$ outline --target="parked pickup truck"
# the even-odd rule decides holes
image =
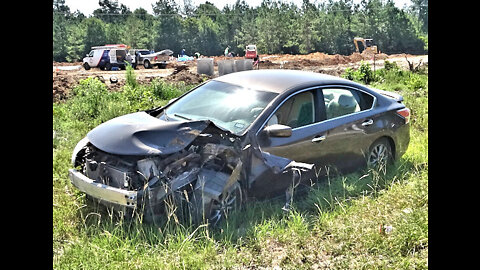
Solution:
[[[173,51],[167,49],[159,52],[154,52],[149,50],[143,49],[135,49],[130,51],[130,55],[131,54],[135,56],[135,65],[142,65],[147,69],[154,68],[152,67],[157,66],[159,68],[165,68],[170,58],[170,55],[173,54]]]

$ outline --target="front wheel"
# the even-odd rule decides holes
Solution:
[[[151,64],[147,59],[144,63],[144,68],[148,69],[152,68],[152,65]]]
[[[86,70],[90,70],[90,68],[91,68],[89,64],[85,62],[83,65],[84,69]]]
[[[195,204],[194,214],[194,218],[196,223],[207,222],[213,226],[217,226],[223,220],[227,218],[229,214],[233,213],[236,211],[240,210],[244,197],[240,183],[236,182],[232,187],[218,198],[216,199],[207,198],[203,197],[202,192],[199,190],[196,191],[197,201]]]

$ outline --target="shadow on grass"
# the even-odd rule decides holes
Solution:
[[[79,225],[88,237],[95,237],[99,234],[105,233],[114,234],[120,239],[126,239],[155,245],[159,243],[165,243],[174,239],[181,242],[203,239],[208,239],[226,243],[236,243],[240,240],[254,236],[256,228],[269,222],[280,223],[292,217],[291,213],[300,213],[303,217],[319,218],[324,214],[331,214],[340,208],[345,209],[351,201],[365,196],[376,197],[396,182],[404,182],[409,174],[424,170],[427,164],[416,164],[408,160],[403,159],[380,170],[367,169],[344,175],[331,173],[308,186],[299,186],[294,194],[292,207],[290,211],[281,210],[285,203],[285,196],[262,200],[252,200],[243,204],[241,210],[231,214],[216,227],[205,224],[197,225],[188,220],[177,217],[175,213],[166,214],[166,218],[162,222],[154,224],[145,222],[142,216],[127,212],[127,218],[120,212],[108,209],[85,198],[86,205],[78,211]]]
[[[251,236],[257,226],[262,226],[271,221],[277,222],[286,221],[300,215],[305,218],[314,220],[320,218],[324,214],[331,214],[338,210],[345,211],[351,201],[367,196],[375,198],[381,194],[395,183],[401,183],[407,180],[409,174],[418,172],[426,169],[427,164],[417,164],[407,160],[403,159],[393,164],[390,164],[386,167],[378,169],[365,169],[352,173],[343,175],[338,173],[330,173],[311,185],[307,185],[299,186],[296,190],[293,199],[293,203],[290,212],[281,209],[285,204],[285,196],[267,200],[248,202],[244,205],[242,211],[230,216],[217,230],[219,233],[214,234],[215,239],[235,242],[239,239]]]

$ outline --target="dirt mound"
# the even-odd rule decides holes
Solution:
[[[301,60],[293,61],[285,61],[282,66],[285,69],[293,69],[300,70],[305,68],[306,67],[313,67],[321,65],[321,62],[317,60],[303,59],[299,59]]]
[[[188,85],[189,84],[197,84],[201,83],[205,80],[210,78],[209,76],[197,74],[191,72],[187,69],[183,69],[181,70],[173,73],[165,78],[166,81],[171,82],[183,82]]]
[[[67,76],[61,72],[53,72],[53,102],[59,101],[67,99],[67,98],[70,93],[71,89],[77,84],[76,80],[72,77],[71,76]]]
[[[259,64],[260,69],[276,69],[280,68],[281,64],[275,63],[269,60],[261,60],[260,59]]]

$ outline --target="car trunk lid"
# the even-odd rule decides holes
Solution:
[[[399,103],[403,102],[403,96],[397,93],[392,92],[388,91],[380,90],[381,89],[376,89],[374,88],[373,90],[389,98],[393,99],[397,102]]]

